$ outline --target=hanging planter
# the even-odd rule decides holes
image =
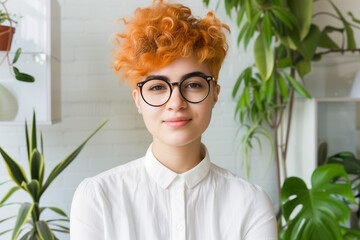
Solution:
[[[10,26],[6,26],[0,25],[0,51],[8,51],[10,50],[13,37],[13,36],[15,32],[15,28]]]

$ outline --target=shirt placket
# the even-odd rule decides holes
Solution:
[[[185,212],[186,214],[185,191],[184,182],[182,181],[178,181],[172,189],[171,193],[172,205],[171,203],[172,209],[172,225],[173,239],[176,240],[185,240],[186,238],[186,217]]]

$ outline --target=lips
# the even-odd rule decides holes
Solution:
[[[171,127],[176,128],[182,127],[188,124],[191,120],[191,118],[185,117],[170,117],[172,118],[168,118],[163,121],[165,124]]]

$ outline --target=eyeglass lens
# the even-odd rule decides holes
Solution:
[[[142,87],[142,95],[145,101],[151,105],[160,106],[164,104],[168,101],[170,97],[172,92],[170,83],[163,80],[153,79],[146,82]],[[181,82],[180,87],[180,91],[185,100],[189,102],[196,103],[203,101],[207,97],[209,90],[209,85],[207,81],[203,78],[199,76],[193,76],[186,79]]]

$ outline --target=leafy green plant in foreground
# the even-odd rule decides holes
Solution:
[[[283,228],[280,235],[280,239],[289,240],[328,240],[351,239],[359,239],[360,235],[359,231],[343,227],[350,218],[351,210],[347,204],[340,198],[343,198],[350,202],[355,203],[355,200],[347,174],[342,165],[338,164],[327,164],[317,168],[313,173],[311,179],[312,188],[308,189],[305,183],[302,179],[295,177],[290,177],[285,180],[281,193],[282,209],[286,224]],[[346,180],[341,183],[332,181],[339,178]]]
[[[351,183],[353,192],[356,198],[360,199],[360,159],[357,159],[354,153],[350,152],[340,152],[331,156],[327,159],[327,163],[337,163],[342,165],[347,173],[351,176],[355,177],[351,179]],[[360,201],[359,199],[358,204],[357,218],[360,219]]]
[[[16,204],[21,204],[17,215],[8,217],[1,216],[0,223],[16,218],[15,224],[15,228],[0,232],[0,236],[12,231],[11,240],[16,240],[21,236],[20,240],[53,240],[57,239],[54,232],[58,232],[69,233],[69,228],[60,223],[69,222],[69,219],[65,212],[56,207],[40,207],[39,203],[42,196],[51,184],[56,178],[77,156],[81,151],[85,145],[103,126],[107,121],[101,124],[79,147],[56,166],[51,172],[44,182],[45,169],[44,162],[43,139],[41,133],[40,142],[41,153],[39,150],[37,140],[35,111],[34,111],[31,133],[29,138],[28,130],[26,120],[25,125],[26,142],[29,166],[30,178],[27,177],[23,168],[14,160],[0,147],[0,153],[4,160],[10,177],[15,185],[9,189],[0,201],[0,208]],[[32,203],[27,202],[21,203],[7,203],[8,199],[18,190],[22,190],[28,193],[32,199]],[[59,219],[41,220],[40,217],[44,210],[49,209],[61,216]]]
[[[269,140],[274,155],[277,179],[278,204],[280,201],[281,181],[287,178],[286,160],[289,143],[295,92],[308,99],[310,95],[302,82],[305,76],[311,72],[311,62],[320,61],[323,56],[332,53],[360,53],[355,37],[360,29],[358,17],[349,12],[350,18],[340,11],[333,0],[318,1],[314,0],[220,0],[224,3],[227,14],[236,22],[239,30],[237,42],[239,46],[243,44],[245,50],[252,48],[254,59],[254,63],[243,70],[234,82],[232,97],[237,100],[235,111],[235,117],[239,119],[240,124],[246,127],[246,133],[239,142],[242,152],[242,161],[244,162],[247,178],[250,173],[250,154],[253,147]],[[330,7],[326,9],[322,9],[318,12],[313,11],[315,4],[322,4]],[[316,23],[315,18],[324,17],[325,26]],[[211,0],[201,0],[208,5]],[[341,38],[341,43],[337,43],[337,37]],[[358,1],[353,0],[354,6]],[[337,24],[332,24],[334,19]],[[341,4],[341,0],[336,1]]]

